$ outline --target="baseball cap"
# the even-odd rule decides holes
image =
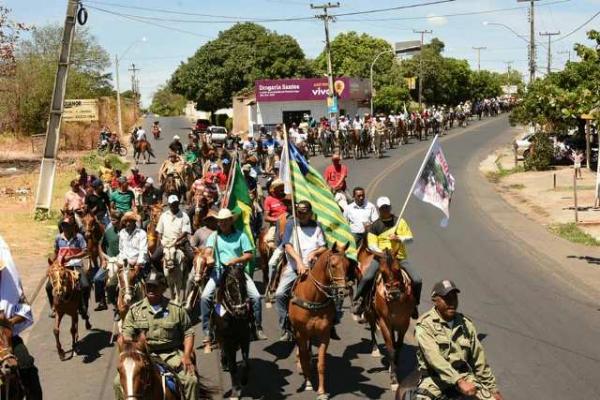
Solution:
[[[384,196],[377,198],[376,204],[377,208],[380,208],[384,206],[391,206],[391,201],[388,197]]]
[[[103,182],[99,179],[95,179],[91,184],[94,188],[103,186]]]
[[[450,292],[455,291],[460,294],[460,291],[454,282],[450,280],[443,280],[438,282],[433,286],[431,297],[432,296],[433,297],[437,295],[441,296],[445,296],[450,293]]]
[[[169,203],[167,204],[179,203],[179,199],[178,199],[177,195],[171,194],[173,195],[168,196],[167,202]]]
[[[181,138],[177,135],[174,135],[173,138],[175,140],[177,140]]]
[[[127,178],[123,176],[122,176],[118,178],[118,183],[125,183],[127,182]]]
[[[154,182],[153,178],[149,177],[147,177],[145,183],[148,184],[152,184],[150,185],[154,184]]]
[[[153,270],[152,270],[145,280],[145,284],[149,284],[167,286],[167,282],[165,276],[160,272]]]

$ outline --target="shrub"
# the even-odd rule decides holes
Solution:
[[[535,170],[540,171],[549,169],[554,155],[554,151],[552,143],[549,138],[548,135],[542,132],[538,132],[532,137],[530,151],[524,162],[525,170]]]

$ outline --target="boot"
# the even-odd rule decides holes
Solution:
[[[338,335],[336,330],[335,325],[331,328],[330,334],[330,338],[331,340],[335,340],[337,341],[341,340],[340,336]]]
[[[420,303],[422,285],[420,284],[413,284],[414,295],[416,302],[414,309],[412,313],[411,318],[416,319],[420,318],[419,317],[418,307]]]

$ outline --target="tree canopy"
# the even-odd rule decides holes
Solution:
[[[178,116],[182,115],[187,102],[185,98],[179,94],[172,93],[168,85],[166,85],[161,87],[154,93],[151,104],[149,108],[150,111],[161,116]]]
[[[173,92],[184,96],[188,99],[196,101],[198,108],[211,111],[230,106],[232,97],[242,90],[254,87],[255,80],[264,79],[312,76],[312,70],[302,50],[294,38],[288,35],[281,35],[253,23],[240,23],[220,33],[217,39],[208,42],[198,49],[195,54],[179,66],[171,78],[170,86]]]

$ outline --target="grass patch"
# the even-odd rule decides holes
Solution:
[[[104,157],[100,156],[96,151],[92,151],[86,155],[81,158],[83,165],[88,173],[96,175],[102,165],[103,166],[105,160],[109,160],[113,169],[118,169],[122,171],[127,170],[129,163],[124,161],[118,155],[114,154],[109,154]]]
[[[549,191],[568,192],[572,192],[573,190],[573,186],[557,186],[555,190],[551,189],[549,189]],[[579,186],[578,184],[577,188],[578,192],[580,190],[595,190],[595,186],[593,185],[583,185]]]
[[[563,224],[553,224],[549,226],[549,230],[560,237],[572,242],[589,246],[600,246],[600,242],[590,235],[579,228],[576,223],[567,223]]]
[[[520,165],[510,169],[504,169],[502,165],[496,160],[496,165],[498,169],[497,171],[492,171],[485,173],[486,177],[490,182],[495,183],[500,183],[501,179],[512,174],[517,173],[524,172],[524,166]]]
[[[521,190],[525,188],[526,186],[523,184],[512,184],[507,187],[510,189]]]

